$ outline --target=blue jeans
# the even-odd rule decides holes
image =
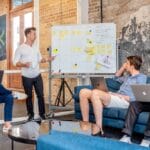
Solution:
[[[0,95],[0,103],[5,103],[4,110],[4,121],[11,121],[12,120],[12,116],[13,104],[13,98],[12,94],[7,94],[9,95]]]

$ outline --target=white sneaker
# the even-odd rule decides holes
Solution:
[[[128,143],[131,144],[132,142],[131,143],[131,138],[129,136],[125,135],[119,140],[122,142]]]
[[[142,140],[140,145],[145,147],[149,147],[150,145],[150,140],[144,139]]]
[[[2,128],[3,133],[7,133],[11,130],[12,126],[7,127],[3,126],[3,130]]]

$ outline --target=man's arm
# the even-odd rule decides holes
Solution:
[[[126,70],[126,63],[124,63],[120,69],[116,72],[115,76],[118,77],[122,76],[123,74]]]
[[[16,67],[24,67],[28,68],[32,65],[31,64],[30,62],[23,63],[19,61],[19,62],[16,63]]]
[[[43,58],[41,59],[41,63],[44,63],[52,61],[55,59],[55,56],[52,56],[48,58]]]
[[[20,47],[16,50],[13,60],[13,65],[17,67],[25,67],[29,68],[31,64],[31,62],[26,62],[22,63],[20,60],[21,56],[21,51]]]

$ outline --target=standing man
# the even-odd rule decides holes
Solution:
[[[18,47],[15,53],[14,59],[13,62],[15,66],[20,67],[21,67],[22,79],[23,86],[26,94],[27,94],[26,104],[28,115],[28,121],[30,121],[34,119],[34,115],[32,99],[32,89],[34,85],[35,90],[38,100],[39,116],[40,114],[41,119],[45,120],[45,107],[44,103],[43,84],[42,78],[41,76],[39,67],[39,63],[43,63],[48,62],[54,59],[54,57],[46,59],[41,57],[40,51],[33,45],[36,38],[36,28],[34,27],[29,27],[31,28],[26,28],[24,32],[26,39],[25,43],[24,43]]]

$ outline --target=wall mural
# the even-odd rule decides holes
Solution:
[[[150,6],[148,6],[141,9],[133,15],[131,17],[130,21],[127,25],[122,28],[121,36],[119,40],[118,46],[119,56],[119,62],[120,66],[124,61],[127,56],[132,55],[139,55],[142,57],[144,64],[143,62],[142,72],[147,73],[145,74],[150,74],[150,15],[149,17],[150,11]]]
[[[4,16],[0,16],[0,60],[2,60],[6,59],[6,15],[2,15]]]

